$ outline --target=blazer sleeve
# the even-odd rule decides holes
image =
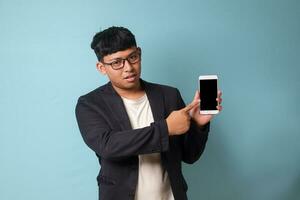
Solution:
[[[95,109],[90,104],[84,97],[80,97],[77,103],[75,111],[78,125],[82,136],[86,144],[98,155],[103,158],[113,160],[118,160],[137,155],[151,153],[167,151],[169,147],[168,128],[165,119],[151,123],[150,126],[138,129],[125,130],[123,131],[115,129],[108,124],[106,115],[106,119]]]
[[[190,128],[185,134],[181,135],[182,153],[182,160],[186,163],[191,164],[195,162],[199,159],[203,152],[208,138],[208,134],[210,126],[210,122],[203,127],[199,127],[192,119],[191,123]],[[177,89],[177,101],[179,108],[180,109],[186,106],[181,96],[179,91]]]

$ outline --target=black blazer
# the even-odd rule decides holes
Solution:
[[[209,124],[201,129],[192,121],[189,131],[185,134],[178,136],[168,136],[168,131],[166,121],[167,116],[173,111],[183,108],[185,105],[179,92],[176,88],[146,82],[141,80],[142,85],[147,95],[152,110],[154,121],[150,126],[138,129],[132,129],[131,125],[122,100],[113,88],[110,82],[79,98],[76,108],[76,116],[80,131],[85,142],[97,155],[101,168],[97,179],[99,187],[99,199],[104,200],[125,200],[134,199],[138,178],[138,155],[159,152],[161,153],[161,158],[162,166],[167,170],[169,177],[172,190],[175,200],[183,200],[187,199],[186,191],[188,187],[182,174],[181,161],[191,164],[198,160],[204,149],[207,140],[209,128]]]

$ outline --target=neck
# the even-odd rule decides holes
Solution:
[[[137,99],[143,96],[145,93],[144,89],[142,87],[140,81],[139,83],[136,87],[128,89],[125,89],[119,88],[113,85],[113,87],[118,94],[122,97],[129,99]]]

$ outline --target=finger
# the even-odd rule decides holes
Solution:
[[[194,96],[194,100],[193,98],[194,101],[200,99],[199,96],[199,91],[197,89]]]
[[[184,108],[181,110],[187,113],[194,108],[199,105],[200,101],[198,100],[196,100],[194,101],[188,105]]]
[[[222,93],[222,91],[218,90],[218,94],[216,99],[219,105],[220,104],[222,103],[222,97],[221,99]]]
[[[223,103],[222,102],[222,98],[216,98],[216,100],[218,103],[219,104]]]
[[[216,107],[218,108],[217,109],[220,111],[222,111],[223,107],[220,105]]]
[[[191,117],[195,115],[194,114],[197,112],[199,112],[200,108],[200,103],[199,106],[193,107],[189,112],[189,114]]]
[[[220,90],[218,90],[218,97],[219,99],[222,95],[222,91]]]

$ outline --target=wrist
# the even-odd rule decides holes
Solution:
[[[202,124],[201,125],[197,123],[197,128],[200,130],[206,130],[209,125],[209,121],[208,123]]]
[[[168,134],[171,135],[171,127],[170,122],[167,117],[166,122],[168,130]]]
[[[193,119],[191,120],[195,123],[193,124],[196,124],[197,128],[201,129],[205,129],[205,128],[209,122],[205,123],[200,123]]]
[[[171,127],[171,123],[167,117],[166,121],[168,132],[169,137],[171,135],[173,135],[173,132]]]

